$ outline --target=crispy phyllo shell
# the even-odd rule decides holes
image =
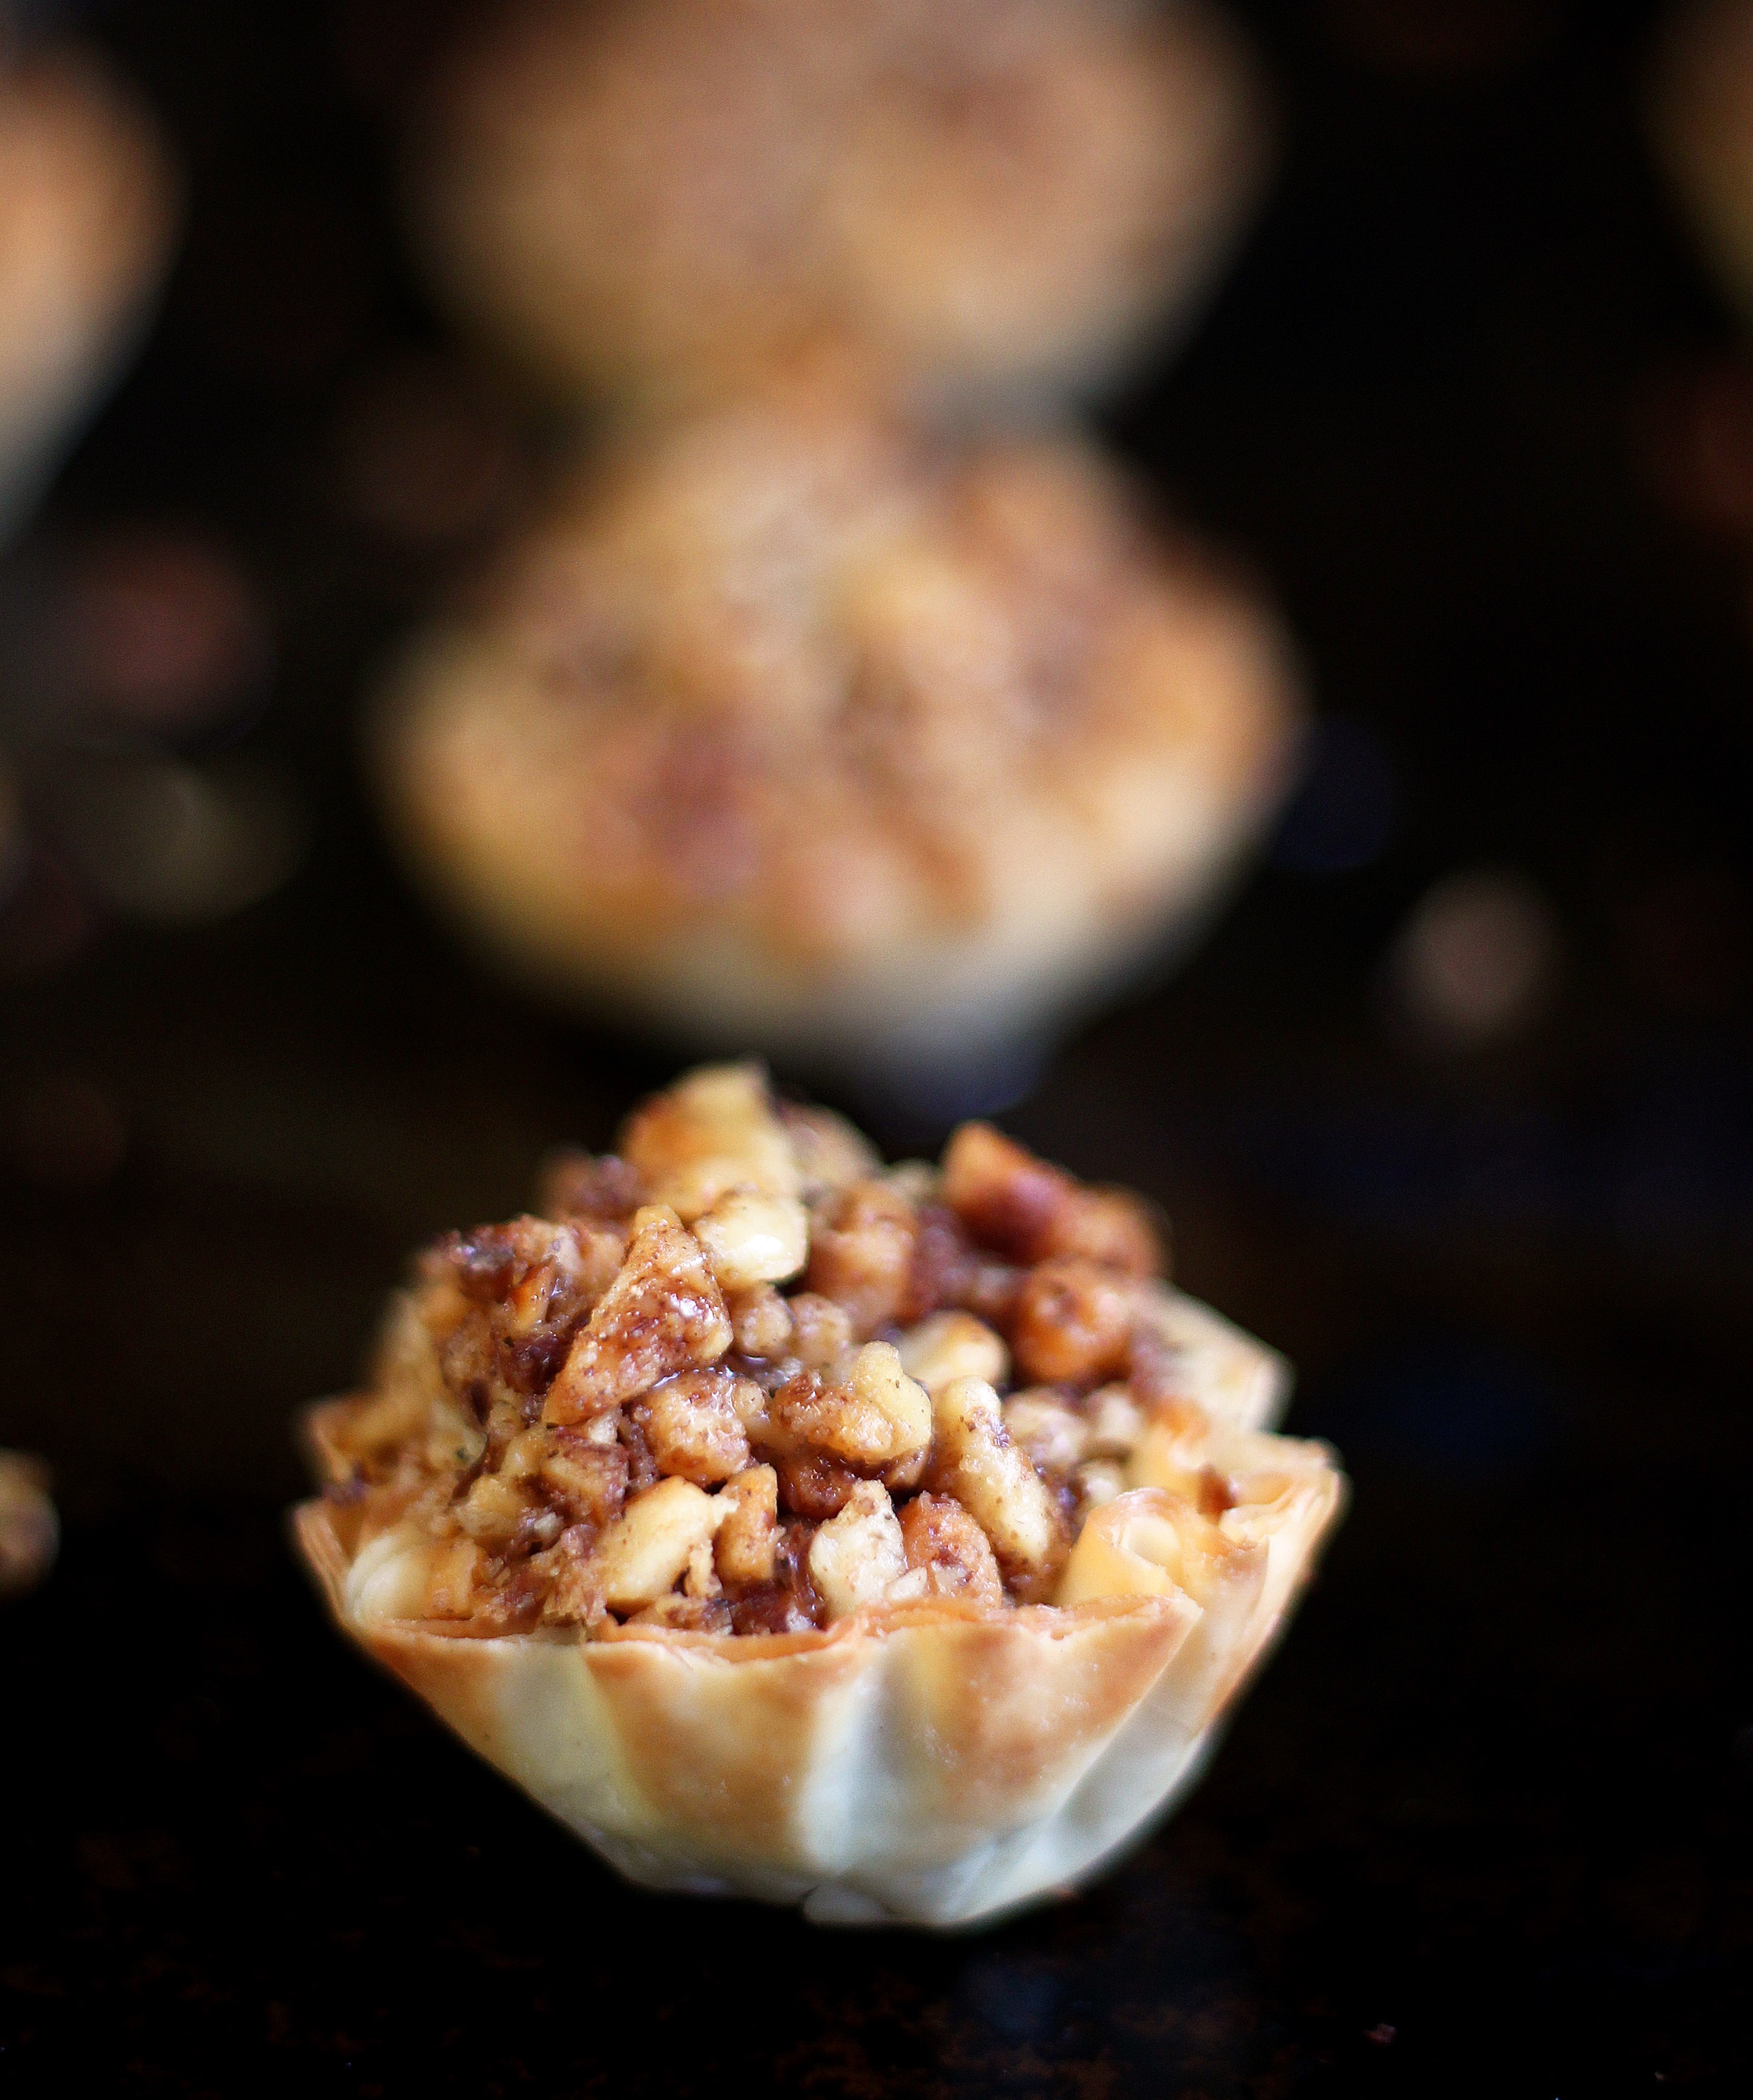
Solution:
[[[386,1328],[373,1390],[311,1410],[307,1438],[325,1493],[297,1513],[298,1542],[339,1625],[475,1749],[631,1878],[650,1886],[797,1903],[819,1921],[960,1926],[1074,1885],[1174,1800],[1288,1612],[1343,1502],[1343,1480],[1326,1447],[1268,1432],[1286,1389],[1282,1362],[1154,1274],[1163,1242],[1137,1198],[1078,1183],[984,1126],[965,1127],[936,1170],[917,1162],[886,1171],[832,1121],[773,1104],[757,1067],[697,1073],[632,1121],[618,1162],[557,1162],[545,1196],[567,1215],[479,1228],[431,1250]],[[1119,1308],[1117,1338],[1084,1349],[1095,1305]]]

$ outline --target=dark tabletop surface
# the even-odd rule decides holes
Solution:
[[[390,639],[501,529],[553,442],[453,349],[403,275],[385,200],[384,139],[444,9],[144,0],[94,19],[159,105],[191,168],[189,236],[156,338],[0,576],[0,692],[32,838],[0,921],[0,1440],[49,1455],[67,1527],[56,1573],[0,1617],[0,2087],[8,2093],[718,2093],[744,2076],[786,2093],[1592,2095],[1753,2090],[1753,1702],[1747,1626],[1753,1184],[1749,788],[1753,726],[1753,378],[1645,159],[1636,114],[1654,11],[1601,0],[1331,0],[1247,8],[1278,72],[1286,152],[1278,192],[1206,325],[1179,361],[1105,407],[1107,432],[1177,506],[1270,580],[1301,637],[1328,726],[1272,858],[1190,968],[1084,1030],[1006,1123],[1083,1172],[1137,1183],[1172,1212],[1180,1277],[1296,1358],[1295,1427],[1344,1449],[1356,1497],[1319,1580],[1201,1789],[1169,1826],[1081,1899],[969,1938],[831,1934],[780,1914],[629,1893],[337,1640],[288,1554],[282,1512],[301,1486],[289,1412],[354,1374],[377,1303],[422,1235],[517,1207],[549,1142],[602,1142],[669,1055],[564,1021],[500,990],[431,923],[383,858],[355,776],[351,724],[361,679]],[[114,770],[153,762],[231,787],[254,814],[244,909],[144,907],[112,862]],[[1465,1045],[1410,990],[1433,885],[1504,871],[1538,931],[1536,985],[1511,1021]],[[159,733],[114,735],[116,673],[101,737],[46,670],[144,593],[208,641],[207,669],[160,681]]]

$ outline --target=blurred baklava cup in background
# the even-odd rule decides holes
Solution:
[[[981,1123],[961,1127],[939,1163],[885,1167],[848,1124],[774,1101],[757,1066],[700,1070],[634,1115],[615,1156],[556,1161],[538,1214],[452,1236],[426,1251],[387,1321],[369,1390],[314,1410],[309,1427],[325,1492],[298,1512],[299,1542],[342,1627],[490,1760],[632,1879],[651,1886],[797,1903],[824,1921],[965,1924],[1069,1887],[1136,1835],[1196,1776],[1215,1731],[1284,1621],[1343,1503],[1344,1480],[1326,1446],[1268,1433],[1285,1397],[1282,1361],[1168,1284],[1154,1220],[1135,1198],[1080,1184]]]
[[[422,637],[400,663],[375,712],[372,757],[395,834],[426,884],[525,978],[683,1043],[771,1052],[796,1069],[923,1095],[944,1079],[951,1112],[1000,1097],[1002,1077],[1124,973],[1188,936],[1279,798],[1296,737],[1297,686],[1284,636],[1268,611],[1188,547],[1151,527],[1101,455],[1070,435],[950,443],[823,391],[783,391],[716,411],[593,464],[510,554],[472,608]]]
[[[882,382],[932,401],[1036,394],[1098,377],[1144,338],[1156,341],[1196,303],[1260,192],[1266,157],[1260,91],[1238,40],[1203,7],[1106,0],[538,0],[494,12],[440,74],[410,148],[407,187],[413,235],[435,289],[471,333],[498,346],[554,393],[668,408],[722,395],[802,347],[832,342]]]
[[[81,51],[13,47],[0,0],[0,533],[15,523],[49,476],[78,423],[118,373],[145,322],[168,262],[177,216],[179,184],[166,148],[147,112],[95,59]]]
[[[1658,48],[1650,106],[1651,130],[1658,157],[1691,221],[1704,255],[1745,320],[1753,321],[1753,0],[1691,0],[1672,11]]]

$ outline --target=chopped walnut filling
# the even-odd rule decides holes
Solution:
[[[948,1597],[987,1610],[1050,1599],[1085,1516],[1120,1492],[1134,1449],[1177,1436],[1172,1365],[1141,1316],[1141,1295],[1164,1268],[1163,1244],[1143,1204],[1122,1192],[1087,1187],[980,1123],[956,1132],[940,1165],[884,1168],[855,1132],[833,1116],[775,1103],[758,1066],[699,1070],[634,1115],[617,1158],[551,1162],[543,1193],[550,1212],[450,1237],[428,1251],[386,1322],[371,1392],[350,1407],[338,1444],[350,1473],[330,1493],[365,1507],[378,1529],[411,1523],[429,1546],[411,1613],[484,1635],[555,1625],[602,1635],[624,1623],[705,1632],[784,1633],[824,1626],[864,1608]]]

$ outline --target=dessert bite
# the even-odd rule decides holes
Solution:
[[[1196,926],[1276,807],[1289,778],[1301,703],[1288,642],[1271,611],[1186,544],[1158,530],[1098,452],[1069,435],[949,443],[824,387],[780,389],[673,428],[659,441],[581,470],[476,602],[415,644],[380,701],[371,749],[392,832],[429,888],[527,980],[695,1046],[757,1048],[850,1078],[999,1066]]]
[[[178,213],[178,182],[152,118],[92,57],[59,48],[9,55],[4,6],[0,4],[0,535],[15,523],[47,479],[74,428],[121,369],[146,318],[169,258]]]
[[[958,1129],[939,1163],[886,1167],[839,1118],[775,1101],[758,1065],[704,1067],[634,1114],[613,1157],[556,1159],[535,1214],[448,1237],[426,1251],[388,1317],[368,1390],[312,1410],[308,1432],[325,1492],[298,1511],[298,1539],[343,1629],[420,1693],[462,1736],[633,1878],[655,1886],[757,1895],[838,1921],[965,1922],[1068,1885],[1137,1831],[1194,1774],[1212,1732],[1280,1626],[1343,1502],[1343,1480],[1326,1447],[1266,1432],[1285,1396],[1283,1363],[1168,1284],[1159,1226],[1138,1198],[1080,1183],[982,1123]]]
[[[804,346],[838,346],[884,383],[933,400],[1049,391],[1097,377],[1136,343],[1183,317],[1211,279],[1261,189],[1266,157],[1261,95],[1238,39],[1202,7],[1101,0],[542,0],[491,18],[445,68],[413,144],[407,188],[413,231],[433,284],[467,327],[503,348],[550,390],[668,408],[722,396]]]

